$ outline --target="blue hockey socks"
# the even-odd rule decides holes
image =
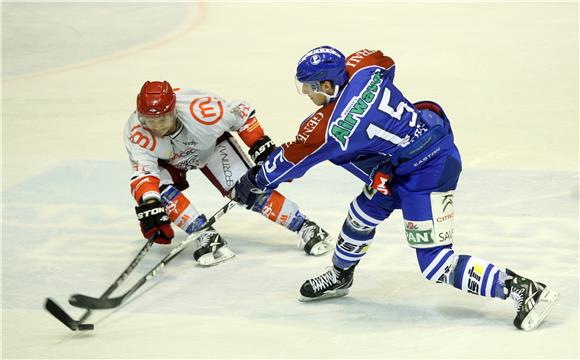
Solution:
[[[356,265],[365,254],[372,242],[375,234],[375,226],[369,226],[358,222],[349,214],[343,225],[340,233],[332,260],[334,265],[341,269],[346,269]]]
[[[439,283],[446,283],[456,288],[465,292],[477,295],[505,299],[506,295],[504,291],[505,287],[506,272],[489,262],[469,255],[459,255],[455,254],[450,245],[428,249],[417,249],[417,255],[422,273],[426,279]]]

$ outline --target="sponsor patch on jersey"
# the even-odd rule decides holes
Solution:
[[[204,125],[211,125],[217,123],[223,116],[223,106],[220,100],[210,97],[202,97],[200,98],[195,98],[190,104],[189,109],[191,114],[195,120]]]
[[[405,232],[407,241],[410,246],[415,248],[428,247],[433,247],[435,243],[433,235],[433,222],[429,220],[425,221],[411,221],[405,220]]]
[[[454,216],[453,199],[453,191],[447,192],[434,192],[430,194],[434,229],[435,242],[439,245],[445,245],[453,243],[453,234],[454,230],[453,221]]]
[[[383,75],[381,70],[376,70],[369,81],[360,93],[351,100],[339,118],[335,121],[330,129],[330,134],[340,145],[343,151],[347,149],[350,137],[359,125],[361,119],[370,109],[372,105],[376,100],[380,91],[380,86],[383,81]]]

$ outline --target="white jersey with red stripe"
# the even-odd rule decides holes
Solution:
[[[215,150],[217,138],[226,132],[237,131],[244,142],[249,146],[265,135],[256,119],[253,107],[243,101],[236,101],[228,102],[216,95],[207,92],[189,89],[174,89],[176,96],[176,106],[179,128],[174,134],[160,137],[155,135],[140,123],[136,111],[131,115],[125,127],[124,136],[125,146],[128,152],[132,168],[131,186],[134,197],[138,200],[144,195],[143,199],[151,197],[158,197],[159,173],[158,159],[164,160],[178,169],[185,171],[203,167]]]

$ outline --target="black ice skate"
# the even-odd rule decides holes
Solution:
[[[306,219],[298,232],[299,240],[298,247],[303,249],[307,254],[317,256],[321,255],[333,249],[335,244],[334,239],[323,229],[314,222],[310,220]]]
[[[236,255],[227,246],[226,241],[221,236],[213,227],[209,227],[207,231],[198,236],[197,240],[199,247],[194,251],[193,256],[196,262],[203,266],[212,266],[234,257]]]
[[[558,300],[559,296],[558,292],[548,289],[546,285],[518,275],[507,268],[506,270],[508,276],[505,281],[505,285],[508,291],[508,295],[514,300],[517,314],[513,323],[516,328],[528,331],[536,328],[544,319]]]
[[[320,276],[307,280],[301,287],[300,292],[302,296],[299,300],[304,302],[344,296],[348,294],[349,289],[353,282],[354,266],[351,267],[345,270],[333,266]]]

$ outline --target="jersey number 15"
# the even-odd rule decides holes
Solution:
[[[384,90],[383,96],[379,104],[378,109],[395,119],[400,121],[405,111],[412,113],[408,126],[412,128],[416,126],[418,114],[415,111],[405,100],[400,101],[395,107],[391,106],[389,103],[391,99],[391,92],[387,86]],[[408,134],[405,138],[400,138],[400,137],[383,129],[372,123],[366,128],[367,135],[372,140],[375,136],[395,144],[404,146],[408,144],[409,138]]]

